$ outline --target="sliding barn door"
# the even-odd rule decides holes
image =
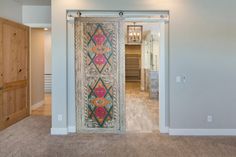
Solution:
[[[0,18],[0,44],[1,42],[0,49],[0,127],[3,128],[7,127],[12,124],[20,120],[29,115],[29,101],[28,92],[28,69],[29,63],[28,65],[29,53],[29,28],[20,24],[3,19]]]
[[[120,132],[124,130],[125,123],[124,102],[124,46],[123,23],[121,18],[86,18],[80,17],[75,20],[76,58],[76,93],[77,115],[77,130],[84,132]]]

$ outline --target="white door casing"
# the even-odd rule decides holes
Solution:
[[[154,19],[141,18],[149,13],[148,11],[144,12],[140,11],[130,11],[127,13],[124,12],[125,16],[127,14],[128,18],[124,17],[125,21],[138,21],[136,20],[142,21],[161,22],[161,34],[160,57],[160,78],[159,82],[160,86],[160,93],[165,92],[162,94],[160,94],[160,110],[159,115],[160,113],[159,124],[159,129],[161,133],[168,133],[169,122],[168,121],[169,114],[168,103],[168,83],[169,85],[168,76],[168,38],[167,34],[168,30],[167,27],[169,19],[168,14],[162,12],[154,11],[150,11],[151,15],[158,15],[162,16],[164,13],[165,19],[158,18]],[[75,52],[73,47],[75,39],[74,28],[74,19],[79,16],[78,11],[68,11],[67,15],[68,15],[67,29],[68,35],[68,59],[67,63],[68,79],[68,107],[68,132],[75,132],[78,127],[76,124],[76,113],[75,90],[75,66],[74,60],[75,56],[74,52]],[[107,15],[109,13],[104,14],[100,11],[93,14],[94,11],[86,11],[88,14],[81,14],[87,17],[92,17],[95,15],[96,17],[100,16],[105,17],[109,16],[109,18],[118,17],[117,11],[112,12]],[[125,131],[125,126],[120,130]],[[125,109],[123,113],[125,116]],[[124,122],[125,125],[125,119]],[[133,14],[131,15],[128,14]]]

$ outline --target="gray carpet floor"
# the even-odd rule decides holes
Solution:
[[[36,116],[31,116],[8,128],[0,132],[0,157],[236,157],[236,137],[172,137],[165,135],[161,135],[158,133],[146,133],[138,134],[130,133],[121,135],[111,134],[73,134],[65,136],[50,136],[50,117]]]

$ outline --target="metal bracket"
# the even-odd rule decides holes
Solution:
[[[121,10],[119,13],[119,17],[120,15],[122,17],[124,14],[123,10],[122,12]]]
[[[83,15],[82,14],[79,10],[77,13],[77,14],[79,17]]]

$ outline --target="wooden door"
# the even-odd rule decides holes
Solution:
[[[3,30],[2,28],[3,20],[0,19],[0,130],[4,128],[3,123],[3,40],[2,36]]]
[[[1,128],[5,128],[29,115],[29,71],[28,73],[29,67],[29,28],[26,26],[0,18],[0,35],[1,45],[0,53],[1,57],[0,60],[0,72],[1,76],[0,81],[0,86],[1,90],[0,95],[0,99],[1,103],[0,104],[1,124]]]
[[[123,20],[120,18],[89,18],[81,17],[76,19],[75,25],[76,41],[76,93],[77,115],[77,131],[82,132],[120,132],[124,131],[125,125],[124,92],[124,47]]]

